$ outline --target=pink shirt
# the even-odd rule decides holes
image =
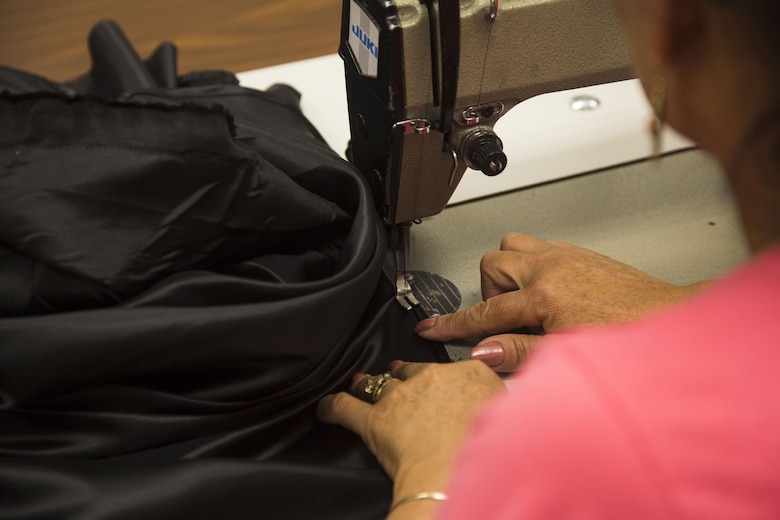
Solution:
[[[481,414],[462,452],[440,519],[632,519],[641,518],[780,519],[780,248],[774,248],[688,304],[629,326],[549,336],[510,384],[510,390]]]

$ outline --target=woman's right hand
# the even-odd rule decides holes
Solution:
[[[476,336],[491,335],[480,342],[472,351],[472,358],[481,359],[498,371],[505,372],[515,370],[540,340],[540,336],[506,333],[524,327],[539,327],[549,334],[572,328],[633,321],[653,311],[685,300],[700,290],[707,282],[684,286],[671,284],[604,255],[563,242],[545,241],[524,234],[510,233],[503,238],[500,250],[486,254],[480,266],[483,301],[461,311],[421,321],[415,331],[425,339],[444,342]]]

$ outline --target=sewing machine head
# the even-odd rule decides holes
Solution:
[[[351,137],[348,157],[370,182],[379,208],[387,224],[404,224],[442,212],[467,168],[479,170],[490,176],[501,173],[507,163],[500,138],[492,129],[497,120],[516,104],[539,94],[632,78],[628,53],[611,0],[344,0],[340,54],[344,58]]]

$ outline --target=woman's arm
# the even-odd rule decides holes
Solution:
[[[701,291],[709,282],[680,286],[669,283],[609,257],[567,243],[541,240],[527,235],[512,233],[504,237],[500,250],[485,255],[480,266],[483,301],[461,311],[421,321],[416,330],[421,337],[435,341],[447,341],[491,334],[472,350],[472,358],[483,360],[497,371],[513,371],[521,364],[541,337],[530,335],[506,334],[522,327],[541,327],[548,334],[575,327],[584,327],[633,321],[659,309],[684,301]]]

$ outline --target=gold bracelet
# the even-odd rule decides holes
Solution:
[[[417,494],[411,495],[400,499],[391,506],[389,512],[393,511],[400,506],[409,502],[425,499],[429,499],[439,501],[445,501],[448,499],[447,495],[441,492],[423,492]]]

